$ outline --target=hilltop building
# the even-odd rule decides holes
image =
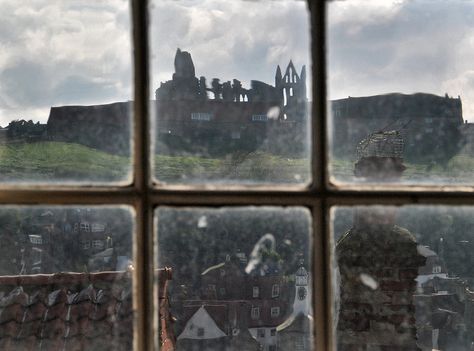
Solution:
[[[274,86],[255,80],[251,81],[251,89],[243,88],[241,81],[236,79],[222,83],[215,77],[209,87],[205,77],[196,78],[194,64],[190,53],[178,49],[175,58],[175,72],[171,80],[163,83],[156,91],[156,110],[158,139],[157,148],[158,153],[179,153],[208,154],[225,153],[234,151],[262,149],[270,151],[284,151],[288,153],[302,152],[305,148],[307,134],[308,106],[306,87],[306,69],[304,65],[299,74],[291,60],[283,74],[279,65],[276,70]]]
[[[339,157],[346,157],[353,154],[358,142],[373,133],[394,130],[399,130],[402,134],[405,144],[405,155],[409,161],[429,161],[449,155],[462,147],[464,142],[461,132],[463,124],[462,105],[460,97],[452,98],[447,95],[443,97],[430,94],[420,93],[410,95],[391,93],[391,94],[362,97],[352,97],[331,101],[330,107],[332,114],[332,142],[334,154]]]

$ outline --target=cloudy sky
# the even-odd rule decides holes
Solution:
[[[46,122],[50,106],[78,104],[91,104],[131,99],[131,56],[129,8],[127,0],[103,0],[97,1],[75,0],[0,0],[0,125],[5,126],[11,119],[31,119]]]
[[[349,96],[361,96],[392,92],[412,93],[417,92],[427,92],[440,95],[462,96],[464,118],[474,121],[474,0],[352,0],[350,1],[333,1],[329,6],[329,93],[331,98],[341,98]]]
[[[47,121],[50,106],[81,104],[94,104],[130,100],[132,96],[132,83],[129,4],[127,0],[0,0],[0,125],[4,126],[8,121],[20,118]],[[465,118],[474,120],[474,1],[456,0],[348,0],[331,2],[329,6],[328,53],[329,95],[330,99],[394,92],[428,92],[443,95],[462,96]],[[163,81],[170,79],[173,71],[173,60],[177,48],[191,52],[198,76],[228,80],[238,77],[247,88],[251,78],[273,83],[276,65],[285,66],[291,58],[299,71],[303,64],[309,64],[308,14],[304,1],[155,0],[151,8],[152,92]]]

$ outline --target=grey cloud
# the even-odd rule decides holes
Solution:
[[[298,67],[309,63],[309,22],[308,13],[304,2],[286,1],[259,2],[249,1],[224,1],[205,0],[189,2],[155,2],[156,6],[152,13],[153,45],[155,58],[153,62],[154,71],[153,88],[157,86],[161,80],[170,79],[173,69],[173,59],[177,47],[191,52],[195,63],[197,74],[212,78],[216,77],[226,81],[236,77],[248,85],[251,79],[258,79],[269,83],[273,83],[276,66],[279,64],[283,66],[292,58]],[[192,2],[194,6],[188,6]]]
[[[44,100],[49,98],[47,93],[51,79],[43,64],[39,62],[29,61],[22,59],[20,59],[9,67],[0,72],[0,78],[1,86],[0,91],[3,96],[8,96],[15,105],[21,105],[28,106],[38,104],[42,104]]]
[[[408,93],[421,91],[439,94],[461,95],[467,116],[474,112],[474,102],[471,98],[472,94],[466,90],[455,90],[460,84],[446,84],[454,78],[459,79],[471,69],[473,60],[474,40],[474,3],[467,1],[436,1],[418,0],[393,3],[391,8],[376,9],[370,1],[365,6],[363,2],[357,3],[358,8],[351,12],[351,1],[330,3],[329,8],[328,50],[330,98],[339,98],[349,96],[358,96],[396,91]],[[453,91],[444,91],[449,86]]]
[[[132,74],[132,60],[129,5],[127,0],[102,0],[98,2],[79,0],[72,2],[57,0],[33,0],[19,2],[15,0],[0,0],[2,10],[0,14],[0,47],[2,51],[0,58],[0,118],[2,122],[17,118],[24,111],[28,118],[44,121],[50,106],[66,104],[91,104],[130,100],[132,96],[131,78]]]

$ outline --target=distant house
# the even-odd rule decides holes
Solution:
[[[312,329],[309,323],[298,324],[300,315],[306,320],[312,320],[309,274],[302,266],[293,277],[287,277],[280,274],[254,275],[244,273],[245,263],[242,257],[228,256],[226,261],[210,267],[202,272],[202,279],[201,298],[183,301],[183,314],[181,322],[182,326],[178,333],[178,341],[177,345],[180,350],[192,350],[196,347],[203,347],[208,350],[225,350],[234,344],[245,345],[244,350],[260,350],[265,351],[288,350],[279,346],[279,332],[281,332],[281,343],[290,345],[288,335],[300,335],[306,345],[311,338]]]

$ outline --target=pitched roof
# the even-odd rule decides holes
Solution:
[[[6,276],[0,277],[0,349],[5,350],[17,349],[34,350],[85,350],[89,349],[100,350],[110,349],[121,350],[128,350],[132,348],[133,332],[133,322],[131,274],[127,272],[103,272],[99,273],[63,273],[46,275]]]

